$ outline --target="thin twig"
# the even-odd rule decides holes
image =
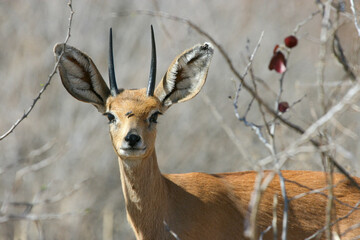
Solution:
[[[17,171],[15,175],[15,180],[13,189],[13,193],[17,191],[19,188],[22,182],[23,176],[31,172],[35,172],[47,167],[55,162],[60,158],[62,154],[56,154],[58,155],[53,155],[49,157],[31,165],[25,167]]]
[[[311,137],[318,129],[324,125],[334,117],[338,114],[342,112],[348,105],[353,103],[354,102],[360,97],[358,93],[360,92],[360,83],[358,83],[348,90],[348,91],[340,101],[330,109],[321,117],[319,119],[306,129],[306,130],[300,137],[294,145],[298,146],[302,144],[311,138]]]
[[[264,31],[262,31],[258,41],[252,53],[249,58],[249,61],[246,67],[245,68],[243,75],[242,73],[242,77],[244,80],[246,76],[248,72],[248,71],[252,64],[254,59],[255,55],[259,48],[264,35]]]
[[[305,19],[298,24],[297,25],[294,30],[293,33],[293,35],[296,35],[297,33],[301,28],[302,27],[311,20],[318,14],[322,11],[318,10],[316,11],[311,14]]]
[[[39,199],[39,194],[36,195],[33,199],[34,199],[32,203],[30,203],[34,206],[42,204],[46,204],[55,203],[60,201],[71,196],[72,195],[76,192],[79,191],[90,178],[86,178],[79,182],[74,184],[70,189],[64,192],[60,192],[53,196],[42,200]]]
[[[277,169],[280,181],[281,192],[284,200],[283,215],[282,234],[282,239],[285,240],[287,239],[287,233],[288,215],[289,201],[287,195],[284,179],[284,178],[280,170],[280,167]]]
[[[328,198],[328,197],[329,196],[322,192],[330,188],[330,186],[329,185],[322,188],[317,189],[313,189],[299,183],[298,182],[287,179],[284,180],[287,182],[292,183],[297,185],[302,188],[309,190],[308,192],[305,192],[297,195],[290,198],[289,201],[293,201],[301,198],[308,195],[313,194],[318,194],[323,197]],[[341,201],[334,196],[334,201],[338,202],[340,204],[349,208],[354,208],[354,207],[346,203]],[[345,181],[346,180],[342,180],[331,186],[334,188],[335,188],[340,184],[344,183]],[[360,208],[357,208],[357,210],[360,210]]]
[[[324,83],[325,81],[324,76],[325,70],[326,52],[327,54],[326,44],[328,40],[328,31],[330,24],[330,18],[331,6],[332,0],[328,0],[324,3],[319,3],[319,6],[322,10],[322,22],[320,36],[320,44],[319,57],[319,61],[317,69],[317,81],[319,88],[319,100],[322,105],[324,113],[326,112],[328,107],[327,104],[328,104],[325,98],[325,92]]]
[[[3,223],[11,221],[17,221],[22,220],[35,221],[54,220],[59,220],[69,216],[79,216],[86,214],[86,211],[75,213],[73,212],[61,214],[43,214],[39,215],[33,214],[29,214],[25,215],[21,214],[13,214],[2,216],[0,216],[0,223]]]
[[[238,138],[232,128],[231,128],[226,124],[224,119],[220,112],[214,105],[211,101],[211,99],[207,95],[203,93],[202,96],[203,100],[209,107],[212,113],[223,129],[229,138],[235,145],[242,157],[251,165],[251,161],[244,148],[241,141]]]
[[[250,127],[255,133],[263,144],[267,145],[268,144],[269,144],[267,140],[263,135],[261,130],[262,128],[261,126],[256,124],[252,122],[247,121],[247,115],[251,108],[254,99],[251,100],[245,113],[243,116],[240,116],[239,112],[238,111],[238,105],[239,93],[241,90],[241,84],[239,84],[239,86],[236,92],[236,93],[233,104],[234,108],[235,115],[239,121],[243,122],[245,126]]]
[[[269,151],[272,157],[275,164],[276,170],[280,180],[280,186],[282,195],[284,200],[283,217],[282,231],[281,238],[283,239],[287,239],[287,234],[288,212],[288,207],[289,199],[288,201],[286,190],[284,178],[280,170],[281,168],[279,164],[279,160],[276,156],[275,132],[275,118],[273,123],[269,126],[266,119],[265,114],[262,108],[262,105],[258,102],[261,115],[267,131],[269,136],[269,142],[264,142],[265,146]],[[281,76],[279,81],[280,83],[279,88],[279,92],[277,96],[275,107],[275,111],[278,113],[279,112],[277,107],[281,98],[283,90],[283,80],[286,73],[285,71]],[[255,90],[256,95],[260,95],[257,90],[257,86],[254,78],[252,78],[253,86],[254,92]],[[278,230],[273,227],[275,232]],[[276,233],[276,237],[274,234],[274,238],[278,237]],[[260,141],[262,136],[259,135]],[[240,93],[238,89],[237,94]],[[289,50],[288,57],[290,53]],[[276,218],[276,215],[273,216]]]
[[[356,80],[356,76],[349,65],[348,61],[345,55],[339,38],[337,34],[337,31],[335,31],[332,44],[332,49],[335,56],[338,61],[343,67],[346,73],[348,73],[348,75],[352,81],[354,81]]]
[[[330,228],[331,227],[341,221],[349,217],[353,212],[357,210],[360,205],[360,201],[358,201],[354,207],[345,215],[336,219],[337,220],[333,222],[330,224]],[[309,240],[314,238],[317,237],[318,234],[322,233],[326,230],[328,226],[326,226],[321,229],[320,229],[312,235],[304,240]]]
[[[255,180],[254,189],[251,195],[250,201],[248,207],[248,215],[245,219],[244,228],[244,235],[250,239],[253,240],[255,239],[256,233],[257,214],[259,207],[260,202],[263,192],[261,187],[261,183],[263,179],[263,171],[259,170]]]
[[[353,225],[348,228],[343,232],[339,235],[342,237],[345,236],[345,235],[355,229],[360,228],[360,223],[357,223]]]
[[[282,228],[281,240],[282,239],[286,240],[287,238],[287,232],[288,214],[289,200],[287,196],[286,188],[285,184],[285,180],[281,172],[281,165],[279,164],[279,160],[276,155],[275,137],[274,133],[269,133],[270,137],[270,141],[271,143],[267,145],[266,146],[270,152],[272,157],[275,164],[276,172],[277,173],[279,177],[281,193],[284,200]],[[274,126],[273,129],[275,128]]]
[[[10,205],[11,205],[15,207],[25,207],[24,211],[20,215],[6,214],[3,211],[1,215],[8,216],[21,216],[21,217],[26,219],[25,215],[26,216],[29,215],[33,208],[37,206],[37,205],[55,203],[64,199],[70,196],[76,192],[81,189],[85,182],[89,180],[89,178],[87,178],[78,183],[77,183],[69,190],[65,192],[61,192],[49,198],[43,200],[39,200],[38,198],[38,194],[35,196],[33,202],[8,202],[5,204]],[[7,220],[11,220],[12,217],[11,217]]]
[[[334,181],[333,172],[333,166],[332,161],[331,163],[325,155],[324,154],[325,162],[326,160],[328,164],[327,169],[327,185],[329,186],[328,191],[327,203],[326,208],[326,224],[327,228],[326,233],[327,239],[330,240],[332,239],[332,234],[331,223],[333,218],[334,202],[334,198],[333,179]]]
[[[271,182],[276,174],[276,172],[272,171],[266,171],[267,175],[265,177],[264,175],[264,171],[260,169],[257,175],[255,180],[254,189],[251,194],[251,196],[248,207],[248,213],[246,219],[245,217],[244,231],[244,235],[249,238],[251,239],[255,239],[256,234],[257,220],[257,213],[259,209],[259,206],[262,195],[267,188],[268,186]],[[269,227],[262,233],[266,232],[271,229],[271,225],[269,229]]]
[[[166,221],[164,219],[163,223],[166,230],[177,240],[181,240],[176,233],[172,231]]]
[[[37,103],[40,99],[42,95],[50,84],[52,79],[55,74],[63,53],[62,53],[59,58],[57,62],[55,64],[53,70],[48,77],[47,81],[39,92],[37,96],[33,101],[33,102],[28,109],[24,112],[23,116],[18,119],[10,128],[7,132],[0,136],[0,141],[7,137],[8,135],[12,133],[17,126],[26,118],[27,118]],[[68,5],[70,9],[70,14],[68,28],[67,34],[64,43],[66,44],[68,41],[71,35],[71,31],[72,21],[74,13],[72,6],[72,0],[69,0]]]
[[[359,36],[360,38],[360,27],[357,19],[357,15],[354,2],[353,0],[350,0],[351,10],[352,10],[355,26],[355,27],[357,30]]]
[[[324,125],[333,118],[337,115],[344,111],[346,107],[356,101],[359,97],[360,87],[360,83],[358,83],[348,90],[348,91],[340,101],[335,105],[325,114],[310,126],[307,129],[289,148],[282,153],[279,157],[282,161],[280,163],[280,167],[287,161],[288,157],[292,155],[296,150],[299,146],[303,144],[310,139],[310,141],[315,147],[320,148],[322,145],[316,141],[311,140],[313,134],[317,133],[318,129]],[[360,186],[340,164],[331,156],[327,155],[329,159],[341,173],[345,175],[349,179],[352,184],[360,190]]]
[[[268,226],[265,230],[260,233],[259,240],[263,240],[264,235],[272,229],[272,226]]]
[[[17,171],[15,175],[15,178],[12,190],[12,192],[7,193],[1,205],[0,209],[0,213],[5,213],[9,205],[13,195],[16,193],[22,183],[23,177],[25,175],[29,173],[30,172],[34,172],[46,167],[58,160],[60,158],[60,154],[59,154],[55,156],[51,156],[41,161],[36,163],[29,166],[27,166]]]
[[[266,119],[265,113],[261,104],[257,101],[262,118],[267,131],[270,136],[271,134],[271,133],[269,125]],[[253,73],[253,69],[251,65],[250,72],[250,74],[253,85],[253,88],[256,95],[259,95],[257,87],[257,84]],[[271,148],[271,147],[268,141],[261,140],[265,138],[263,136],[258,134],[258,136],[263,143],[264,143],[266,147]],[[248,107],[247,113],[250,110],[251,104]],[[238,88],[237,95],[239,95],[239,89]],[[251,59],[252,54],[249,58],[249,62]],[[244,118],[246,124],[246,120],[244,116]],[[253,97],[252,102],[254,99]],[[260,44],[260,43],[261,42],[257,43]]]
[[[238,119],[238,120],[243,122],[246,126],[251,127],[252,130],[254,130],[259,139],[267,146],[268,142],[263,135],[261,131],[261,126],[255,124],[246,120],[246,117],[251,108],[254,98],[253,98],[249,104],[247,109],[246,112],[243,117],[240,117],[240,115],[238,111],[238,101],[242,85],[240,82],[236,92],[233,104],[235,115]],[[262,39],[263,39],[264,31],[263,31],[260,36],[256,46],[255,47],[252,53],[250,54],[248,63],[244,70],[244,73],[242,74],[242,78],[245,78],[248,72],[251,67],[256,53],[260,46]],[[258,96],[257,92],[256,83],[253,77],[252,80],[254,87],[254,91]],[[265,127],[266,125],[267,127],[266,121],[264,116]],[[260,110],[261,108],[261,104],[259,104]]]
[[[273,239],[276,240],[277,240],[277,212],[278,196],[277,194],[274,194],[273,199],[273,216],[272,223],[273,235]]]
[[[330,109],[326,113],[310,126],[307,129],[292,145],[289,149],[293,148],[293,149],[301,145],[310,139],[313,134],[317,133],[318,129],[324,125],[334,117],[338,114],[345,110],[346,107],[356,101],[359,97],[360,87],[360,83],[358,83],[348,90],[348,91],[340,101]],[[351,182],[355,186],[360,190],[360,186],[340,164],[331,156],[327,155],[329,159],[341,173],[345,175]],[[321,146],[321,144],[311,139],[311,143],[317,147]]]
[[[269,141],[265,141],[265,139],[262,134],[258,134],[259,139],[263,142],[265,146],[269,151],[272,157],[276,167],[276,170],[280,180],[280,185],[281,191],[284,201],[283,215],[282,234],[282,239],[287,239],[287,234],[288,212],[288,201],[284,179],[279,167],[278,160],[276,156],[275,133],[275,120],[270,127],[266,120],[265,114],[262,108],[262,105],[258,102],[261,115],[264,123],[269,136]],[[285,71],[280,78],[280,87],[279,85],[280,90],[276,101],[276,105],[277,105],[281,97],[283,86],[283,80],[285,75]],[[260,95],[257,90],[257,86],[254,78],[252,78],[253,86],[254,92],[255,90],[256,95]],[[246,114],[243,118],[243,120],[246,124]],[[239,88],[236,94],[239,95]],[[274,110],[278,112],[277,108]],[[274,228],[275,233],[277,229]],[[250,109],[250,106],[247,108]]]

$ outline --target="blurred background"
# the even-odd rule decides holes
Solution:
[[[10,135],[0,142],[0,239],[135,239],[130,226],[127,222],[116,156],[113,151],[108,132],[107,120],[91,105],[77,101],[67,93],[56,73],[48,88],[29,116]],[[181,1],[165,0],[139,1],[125,0],[119,1],[73,0],[74,13],[69,44],[87,53],[94,61],[102,75],[107,80],[107,56],[109,27],[113,27],[116,73],[118,85],[123,88],[142,88],[146,86],[150,63],[150,23],[154,26],[157,44],[158,68],[158,81],[174,58],[187,48],[209,40],[183,22],[136,13],[136,10],[159,11],[190,20],[214,38],[230,56],[234,66],[242,74],[248,62],[249,52],[253,51],[262,32],[264,36],[253,63],[253,73],[258,78],[259,92],[270,106],[274,106],[279,84],[280,74],[268,69],[274,46],[283,43],[284,38],[293,33],[296,26],[321,8],[315,1],[289,1],[233,0]],[[159,121],[156,147],[160,168],[164,173],[242,171],[255,169],[261,159],[270,154],[252,130],[237,120],[234,114],[233,99],[239,83],[216,48],[206,83],[200,94],[191,101],[173,106]],[[21,0],[13,1],[0,0],[0,135],[6,132],[31,104],[54,68],[53,45],[64,41],[67,33],[70,11],[66,1]],[[299,42],[297,47],[292,50],[284,83],[283,100],[291,104],[301,99],[283,117],[305,129],[325,112],[320,102],[317,75],[319,63],[321,27],[322,15],[318,14],[301,27],[297,35]],[[323,128],[336,146],[333,153],[338,162],[353,175],[360,176],[359,147],[360,123],[359,107],[358,102]],[[329,40],[325,57],[324,87],[329,106],[335,104],[351,86],[352,82],[332,53],[332,46]],[[348,2],[341,2],[345,7],[337,22],[339,26],[338,33],[345,54],[354,74],[359,74],[359,41]],[[288,160],[283,169],[323,170],[320,154],[315,150],[297,155]],[[282,151],[300,135],[280,124],[277,128],[276,137],[277,150]],[[244,114],[252,98],[242,89],[239,100],[239,113]],[[257,105],[253,104],[247,120],[262,124]],[[28,220],[4,220],[1,216],[20,215],[28,211]],[[331,20],[336,18],[335,9],[337,1],[333,1]],[[32,209],[26,203],[33,203]],[[273,168],[271,164],[264,168]]]

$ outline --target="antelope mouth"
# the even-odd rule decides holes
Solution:
[[[121,156],[132,157],[140,156],[144,154],[145,154],[146,150],[146,147],[142,147],[144,148],[121,148],[119,149],[119,153]]]

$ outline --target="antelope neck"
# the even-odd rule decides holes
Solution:
[[[130,161],[140,161],[135,164],[129,164],[129,160],[123,161],[120,157],[119,160],[120,172],[123,191],[128,217],[134,227],[138,227],[137,232],[143,232],[147,230],[141,228],[154,228],[154,226],[148,226],[149,222],[149,217],[151,216],[160,217],[157,219],[163,219],[165,214],[166,206],[167,187],[166,186],[165,180],[160,171],[157,162],[155,150],[148,158],[135,160]]]

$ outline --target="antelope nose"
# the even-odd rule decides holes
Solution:
[[[128,144],[132,147],[133,147],[140,141],[141,137],[139,135],[132,133],[128,133],[126,137],[125,136],[125,141],[129,143]]]

